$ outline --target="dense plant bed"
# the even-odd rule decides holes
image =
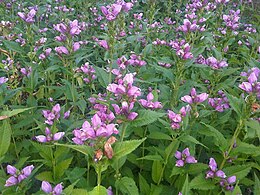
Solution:
[[[0,0],[0,163],[0,195],[31,194],[81,195],[126,194],[130,195],[145,194],[203,195],[218,194],[260,194],[260,145],[260,73],[259,16],[257,10],[258,4],[248,0],[240,1],[218,0],[163,1],[147,0],[117,1],[55,0]]]

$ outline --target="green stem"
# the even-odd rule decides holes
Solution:
[[[100,164],[98,164],[97,167],[97,182],[98,190],[99,190],[101,183],[101,176],[102,168]]]
[[[224,158],[221,164],[219,169],[221,170],[224,166],[226,161],[229,157],[229,155],[231,151],[233,148],[233,146],[237,138],[240,133],[241,128],[242,130],[243,124],[243,120],[240,120],[238,125],[235,131],[231,140],[231,142],[229,148],[227,152],[224,156]]]
[[[123,141],[125,134],[127,126],[127,123],[123,123],[122,132],[121,139],[120,137],[120,142],[124,142]]]

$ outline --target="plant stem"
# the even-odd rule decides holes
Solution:
[[[229,155],[231,151],[233,148],[233,146],[237,138],[240,133],[241,128],[242,130],[243,124],[243,120],[240,120],[238,125],[231,140],[231,142],[228,150],[225,156],[224,157],[224,158],[221,164],[219,169],[221,170],[223,168],[226,161],[229,157]]]

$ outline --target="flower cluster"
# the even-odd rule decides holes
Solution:
[[[8,81],[8,78],[4,77],[0,77],[0,86]]]
[[[227,97],[226,96],[223,91],[219,90],[221,91],[218,91],[218,95],[222,97],[218,97],[210,98],[208,100],[209,105],[215,109],[216,111],[221,112],[222,112],[227,109],[230,108],[229,102]]]
[[[61,35],[57,37],[56,36],[56,40],[64,40],[64,37],[66,41],[66,36],[70,35],[70,36],[74,37],[72,36],[79,35],[81,33],[82,29],[81,25],[79,24],[78,20],[72,20],[74,21],[70,21],[68,25],[67,25],[63,23],[61,23],[54,25],[54,29],[59,32],[61,33]]]
[[[227,177],[225,173],[221,170],[218,170],[217,165],[217,164],[214,158],[210,158],[209,165],[210,170],[206,172],[206,179],[218,177],[219,178],[221,178],[220,182],[220,186],[222,186],[224,188],[229,191],[233,191],[234,187],[231,185],[234,184],[236,181],[236,176],[232,176],[226,179],[225,178]]]
[[[21,68],[20,71],[24,76],[29,77],[32,72],[32,67],[27,67],[25,68]]]
[[[219,61],[214,57],[209,57],[206,59],[201,55],[200,54],[196,60],[197,63],[200,64],[204,64],[209,66],[213,69],[219,69],[225,67],[229,66],[228,65],[228,63],[224,60]]]
[[[258,82],[258,78],[260,74],[260,69],[256,67],[249,70],[249,73],[243,72],[242,71],[241,76],[243,76],[247,77],[248,82],[241,82],[243,83],[239,84],[239,88],[240,88],[246,92],[250,94],[256,94],[256,95],[260,100],[260,82]]]
[[[121,102],[121,108],[116,104],[112,104],[113,107],[116,113],[116,114],[125,116],[128,120],[134,120],[137,116],[138,114],[134,112],[130,112],[133,108],[137,97],[141,95],[141,89],[133,85],[134,78],[134,74],[130,73],[128,75],[127,73],[123,79],[119,78],[117,82],[119,84],[114,83],[110,84],[107,86],[107,90],[111,92],[115,95],[116,99],[120,104]]]
[[[190,96],[188,95],[184,95],[186,96],[181,97],[181,100],[189,104],[194,104],[201,103],[207,99],[208,98],[208,94],[207,93],[203,93],[199,95],[198,96],[195,88],[192,88],[190,92]]]
[[[119,15],[119,14],[123,9],[126,13],[127,12],[133,7],[133,3],[129,2],[127,3],[123,0],[121,0],[114,3],[115,4],[105,6],[101,6],[101,10],[103,14],[106,18],[108,21],[112,21],[116,19],[117,15]]]
[[[172,129],[179,129],[181,125],[182,120],[187,114],[190,110],[190,106],[189,105],[185,107],[183,107],[181,108],[178,114],[170,110],[168,110],[168,117],[171,121],[171,125]]]
[[[141,60],[141,56],[135,55],[137,54],[132,54],[130,57],[130,59],[128,61],[129,64],[133,66],[141,66],[139,67],[146,65],[146,62],[143,60]]]
[[[239,8],[237,11],[231,10],[230,9],[229,15],[225,15],[224,13],[223,18],[223,19],[227,27],[228,27],[232,30],[235,30],[239,28],[239,23],[240,15],[239,17],[240,12]]]
[[[209,165],[210,170],[208,171],[207,171],[206,175],[206,179],[211,178],[219,177],[220,178],[226,178],[226,177],[225,173],[221,170],[218,170],[217,168],[217,164],[214,158],[210,158]]]
[[[113,83],[108,85],[107,88],[107,90],[113,93],[116,97],[121,98],[125,97],[126,95],[127,99],[135,100],[134,99],[141,95],[141,89],[135,86],[133,86],[134,76],[134,74],[130,73],[128,74],[126,74],[124,78],[118,80],[118,84]]]
[[[236,176],[232,176],[230,177],[226,178],[228,179],[221,179],[220,183],[220,187],[221,186],[227,190],[228,191],[232,191],[234,190],[234,186],[231,184],[234,184],[236,181]]]
[[[143,99],[140,99],[139,101],[141,105],[145,108],[151,109],[155,109],[162,108],[162,106],[161,102],[157,101],[152,101],[154,100],[154,96],[152,92],[150,91],[147,96],[147,100]]]
[[[175,156],[178,160],[177,159],[176,164],[175,166],[179,167],[183,167],[186,163],[188,164],[192,164],[197,163],[197,161],[194,157],[190,155],[189,148],[185,148],[182,152],[178,151],[176,151]]]
[[[135,112],[131,112],[131,110],[132,110],[134,106],[134,102],[133,101],[129,103],[127,101],[123,101],[121,104],[121,108],[117,105],[119,104],[112,104],[113,107],[116,114],[119,115],[123,115],[129,120],[134,120],[138,115],[139,114]]]
[[[199,29],[199,25],[197,25],[197,21],[195,20],[191,23],[189,19],[184,19],[183,25],[182,25],[176,29],[185,33],[191,32],[195,31]]]
[[[46,126],[45,132],[45,136],[43,135],[35,136],[35,139],[39,142],[44,143],[48,142],[57,141],[61,139],[65,134],[65,132],[60,132],[53,134],[52,134],[51,130],[47,127]]]
[[[74,143],[82,145],[85,141],[90,140],[94,140],[98,137],[109,137],[113,134],[118,134],[118,131],[115,124],[106,124],[103,122],[101,120],[97,113],[91,119],[91,124],[87,121],[84,122],[81,129],[75,129],[73,132],[74,136],[76,136],[72,139],[74,142]]]
[[[96,80],[95,69],[94,70],[93,66],[89,65],[88,61],[87,63],[86,63],[79,68],[78,68],[74,71],[84,73],[84,79],[83,77],[84,82],[88,84],[89,83],[91,83],[95,78]]]
[[[53,125],[54,121],[54,120],[58,120],[60,117],[60,106],[61,105],[57,104],[52,108],[51,112],[50,110],[43,110],[42,113],[45,119],[46,119],[45,122],[46,124]]]
[[[33,8],[33,9],[30,10],[27,14],[23,12],[18,12],[18,16],[27,23],[34,23],[35,21],[34,17],[35,17],[37,10]]]
[[[44,50],[44,52],[39,55],[39,59],[42,60],[46,59],[50,54],[52,50],[51,48],[48,48]]]
[[[191,48],[188,42],[187,44],[185,40],[180,40],[182,41],[175,40],[177,41],[170,41],[169,45],[175,50],[177,55],[181,57],[181,58],[185,60],[187,59],[191,59],[193,58],[193,54],[190,52]]]
[[[34,166],[33,165],[27,166],[20,171],[13,166],[9,165],[7,167],[7,173],[11,175],[13,175],[7,179],[5,186],[7,187],[19,184],[19,183],[25,179],[30,176],[31,173],[34,168]]]
[[[50,183],[46,181],[42,181],[41,190],[48,194],[57,195],[61,195],[61,194],[63,190],[63,188],[62,183],[58,184],[53,188],[52,187]]]

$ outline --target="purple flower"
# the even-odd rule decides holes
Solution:
[[[57,184],[53,189],[50,183],[46,181],[43,181],[41,187],[42,191],[43,191],[48,194],[59,195],[62,193],[63,188],[62,183],[58,184]]]
[[[38,142],[44,143],[53,141],[57,141],[61,139],[65,134],[65,132],[60,132],[53,134],[52,134],[50,129],[47,127],[46,126],[45,132],[46,136],[42,135],[37,136],[35,137]]]
[[[181,97],[181,100],[189,104],[197,103],[201,103],[207,99],[208,98],[208,94],[207,93],[203,93],[199,95],[197,95],[196,90],[195,88],[192,88],[190,92],[190,96],[188,95],[184,95],[186,96]]]
[[[43,110],[42,113],[45,119],[46,119],[45,122],[46,124],[53,125],[54,120],[58,120],[60,117],[60,106],[61,105],[57,104],[52,108],[51,112],[50,110]]]
[[[112,187],[110,185],[107,189],[107,195],[113,195]]]
[[[220,90],[218,93],[221,97],[209,98],[208,101],[209,105],[213,107],[216,111],[221,112],[222,112],[226,109],[230,108],[228,99],[224,93],[222,93],[224,92]]]
[[[30,67],[26,68],[28,67],[24,68],[21,68],[20,72],[24,75],[24,76],[29,77],[32,72],[32,68]]]
[[[178,160],[177,159],[176,164],[175,166],[180,167],[182,167],[186,164],[184,163],[192,164],[197,163],[197,161],[194,157],[190,155],[189,148],[185,148],[182,152],[178,151],[176,151],[175,156]]]
[[[181,57],[181,58],[185,60],[187,59],[191,59],[193,58],[193,54],[189,51],[191,50],[190,45],[184,40],[180,40],[182,41],[175,40],[177,41],[170,41],[169,46],[170,46],[174,49],[175,49],[177,55]]]
[[[257,95],[256,96],[260,99],[260,82],[258,82],[258,78],[260,73],[260,70],[257,68],[251,68],[253,69],[249,70],[249,73],[243,72],[240,74],[243,76],[247,76],[248,78],[247,77],[248,82],[241,82],[243,83],[239,84],[239,88],[240,88],[246,92],[250,94],[252,93]]]
[[[13,166],[9,165],[7,167],[7,173],[11,175],[13,175],[7,179],[6,182],[5,186],[7,187],[11,186],[16,185],[22,181],[23,180],[30,176],[31,173],[34,168],[34,166],[32,165],[28,166],[24,168],[20,171]]]
[[[192,24],[189,20],[190,19],[184,19],[183,25],[178,28],[179,30],[186,33],[189,32],[195,31],[197,30],[199,26],[196,24],[196,20],[194,20]]]
[[[60,47],[55,47],[55,51],[60,55],[64,54],[67,55],[69,54],[69,53],[68,49],[64,46],[58,46]]]
[[[168,117],[171,121],[171,125],[172,129],[179,129],[181,126],[182,118],[186,116],[186,114],[190,111],[190,107],[188,104],[186,107],[182,107],[179,112],[179,114],[176,113],[170,110],[168,110]]]
[[[210,158],[209,165],[210,170],[208,171],[207,171],[206,175],[206,179],[211,178],[217,177],[222,178],[226,178],[226,177],[225,173],[221,170],[218,170],[217,168],[217,164],[214,158]]]
[[[0,77],[0,86],[8,81],[8,78],[4,77]]]
[[[153,92],[149,92],[149,94],[147,96],[147,100],[143,99],[140,99],[139,101],[144,108],[153,109],[163,108],[162,107],[161,102],[155,101],[153,101],[154,97],[152,93]]]
[[[75,136],[72,140],[77,144],[84,144],[84,141],[91,139],[93,140],[97,138],[98,137],[109,137],[113,134],[118,134],[118,131],[115,124],[106,124],[102,122],[100,116],[99,118],[98,114],[95,114],[92,118],[91,120],[91,124],[87,121],[84,122],[81,129],[75,129],[73,132],[74,136]]]
[[[108,85],[107,88],[107,90],[115,94],[116,97],[125,95],[130,99],[135,99],[139,96],[141,95],[141,89],[135,86],[133,86],[134,74],[130,73],[128,74],[126,74],[124,78],[119,80],[118,84],[113,83]]]
[[[234,186],[231,185],[234,184],[236,181],[236,176],[232,176],[226,179],[221,179],[220,183],[220,187],[221,186],[227,190],[228,191],[233,191],[234,187]]]
[[[120,12],[122,8],[122,5],[116,4],[111,4],[113,5],[109,5],[105,7],[106,6],[101,6],[101,10],[103,14],[109,22],[110,21],[115,20],[117,16]]]
[[[35,18],[36,12],[36,10],[35,9],[31,9],[27,14],[23,12],[18,12],[18,16],[23,20],[28,23],[34,23],[35,21],[34,16]]]
[[[132,110],[134,106],[134,102],[132,102],[129,104],[125,101],[123,101],[122,104],[121,108],[116,104],[112,104],[112,105],[114,109],[116,114],[119,115],[124,115],[127,119],[131,121],[135,119],[138,115],[139,114],[135,112],[131,112],[131,110]]]
[[[107,50],[109,50],[109,46],[106,40],[102,40],[98,41],[98,43],[99,45]]]

